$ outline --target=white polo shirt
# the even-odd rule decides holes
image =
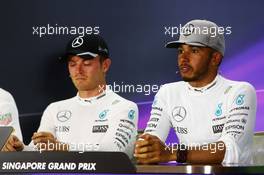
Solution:
[[[13,134],[17,136],[22,142],[23,140],[19,122],[19,117],[17,107],[13,97],[11,94],[3,89],[0,88],[0,126],[11,126],[15,129],[14,130]]]
[[[214,81],[202,88],[195,88],[189,85],[189,83],[183,81],[167,84],[163,86],[156,95],[152,107],[151,116],[146,128],[145,132],[155,135],[165,142],[170,128],[173,127],[178,137],[180,142],[190,146],[197,144],[198,145],[202,145],[219,141],[223,141],[227,147],[223,163],[250,163],[252,158],[251,152],[253,139],[253,133],[255,124],[256,110],[256,94],[254,88],[249,83],[232,81],[226,79],[220,75],[217,75]]]
[[[70,151],[114,151],[125,152],[131,159],[134,149],[134,144],[136,139],[137,133],[138,113],[138,109],[136,104],[121,97],[112,91],[108,89],[103,93],[96,97],[85,99],[80,98],[78,95],[72,98],[50,104],[46,109],[43,114],[38,132],[43,131],[50,132],[61,142],[70,144]]]

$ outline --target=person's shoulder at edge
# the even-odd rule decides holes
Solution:
[[[12,94],[5,90],[1,88],[0,89],[0,97],[1,101],[13,101],[13,97]]]
[[[186,82],[182,81],[176,81],[178,82],[174,82],[163,84],[160,88],[157,93],[157,94],[161,95],[159,94],[166,95],[164,94],[171,95],[171,93],[176,94],[181,93],[181,91],[186,89],[187,85],[186,87]]]
[[[222,76],[223,79],[225,79],[223,80],[227,82],[229,86],[232,86],[231,91],[235,92],[243,90],[241,91],[243,91],[256,92],[256,90],[254,86],[248,82],[244,81],[236,81],[228,79]]]
[[[133,107],[137,108],[137,104],[136,103],[121,96],[111,90],[107,93],[111,93],[114,100],[113,103],[112,101],[113,105],[115,104],[119,104],[123,106],[124,105],[128,107],[134,106]]]
[[[66,99],[58,101],[53,102],[48,105],[47,108],[59,107],[60,105],[60,107],[67,106],[73,102],[78,97],[76,96]]]

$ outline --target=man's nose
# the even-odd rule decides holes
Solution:
[[[186,51],[184,52],[178,56],[179,61],[180,63],[189,62],[190,58],[190,53]]]
[[[76,67],[76,73],[82,73],[83,71],[83,66],[81,64],[77,64]]]

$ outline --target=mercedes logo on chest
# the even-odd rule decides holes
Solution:
[[[181,106],[177,106],[173,108],[172,112],[172,116],[175,121],[180,122],[185,118],[187,113],[185,108]]]
[[[65,110],[66,111],[62,111],[58,112],[57,117],[58,121],[63,122],[64,122],[70,119],[72,114],[71,115],[71,111]]]

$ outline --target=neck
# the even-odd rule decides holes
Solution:
[[[91,90],[82,90],[84,91],[79,90],[78,92],[80,97],[83,98],[89,98],[97,96],[100,94],[102,94],[106,89],[106,83],[99,85],[95,88]]]
[[[193,87],[198,87],[196,88],[203,87],[209,84],[214,80],[217,75],[217,72],[216,72],[212,74],[211,74],[206,77],[204,77],[198,80],[189,82],[189,84]]]

